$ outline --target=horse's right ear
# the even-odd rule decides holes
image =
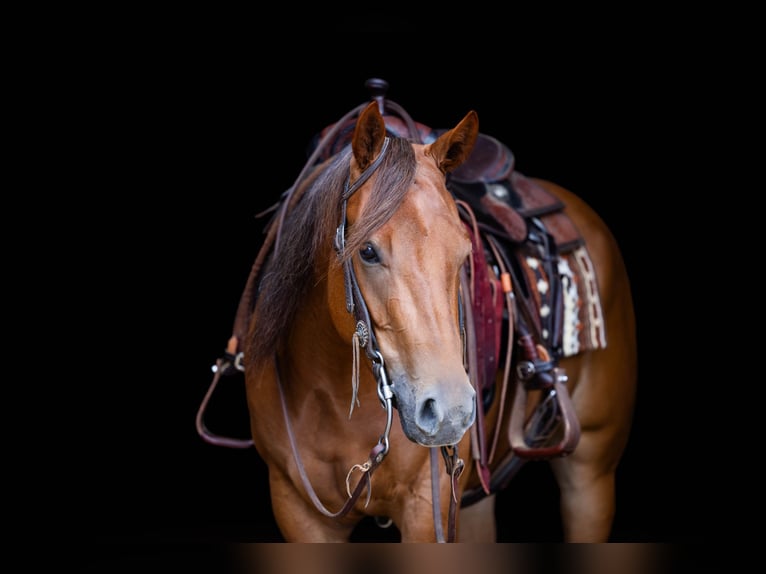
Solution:
[[[478,114],[472,109],[454,128],[446,132],[430,145],[427,153],[433,157],[444,174],[451,172],[459,166],[467,159],[474,147],[479,132]]]
[[[353,135],[352,142],[352,146],[353,154],[360,170],[366,169],[375,159],[379,154],[382,148],[386,135],[386,127],[378,106],[377,101],[372,101],[363,111],[358,118]]]

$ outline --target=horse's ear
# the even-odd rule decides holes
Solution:
[[[445,174],[451,172],[463,163],[470,154],[475,144],[478,134],[478,114],[472,109],[454,128],[446,132],[430,145],[428,152],[436,161],[438,166]]]
[[[352,140],[352,146],[353,154],[360,169],[364,170],[372,163],[381,151],[386,135],[386,128],[385,123],[379,110],[377,102],[372,101],[364,110],[360,115],[357,121]]]

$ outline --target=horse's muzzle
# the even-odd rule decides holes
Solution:
[[[412,441],[427,447],[452,445],[458,443],[474,421],[476,414],[476,393],[466,378],[461,381],[441,381],[429,386],[421,385],[413,385],[411,381],[397,380],[393,386],[402,427],[405,435]]]

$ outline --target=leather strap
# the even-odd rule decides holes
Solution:
[[[353,491],[349,493],[349,497],[341,508],[335,512],[328,510],[320,500],[312,486],[301,459],[288,411],[283,387],[279,373],[278,359],[274,356],[274,367],[286,429],[296,465],[303,484],[309,497],[319,512],[330,518],[336,518],[344,516],[353,508],[363,489],[367,488],[367,502],[369,502],[371,491],[371,478],[373,473],[385,457],[385,446],[380,441],[372,448],[366,462],[360,465],[354,465],[350,471],[346,482],[355,469],[361,470],[362,475]]]

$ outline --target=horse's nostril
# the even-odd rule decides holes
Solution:
[[[466,426],[470,426],[474,422],[476,415],[476,400],[473,400],[471,404],[471,408],[464,422],[465,422]]]
[[[432,398],[429,398],[424,401],[418,413],[417,422],[418,426],[426,433],[433,434],[437,429],[440,421],[439,412],[436,401]]]

